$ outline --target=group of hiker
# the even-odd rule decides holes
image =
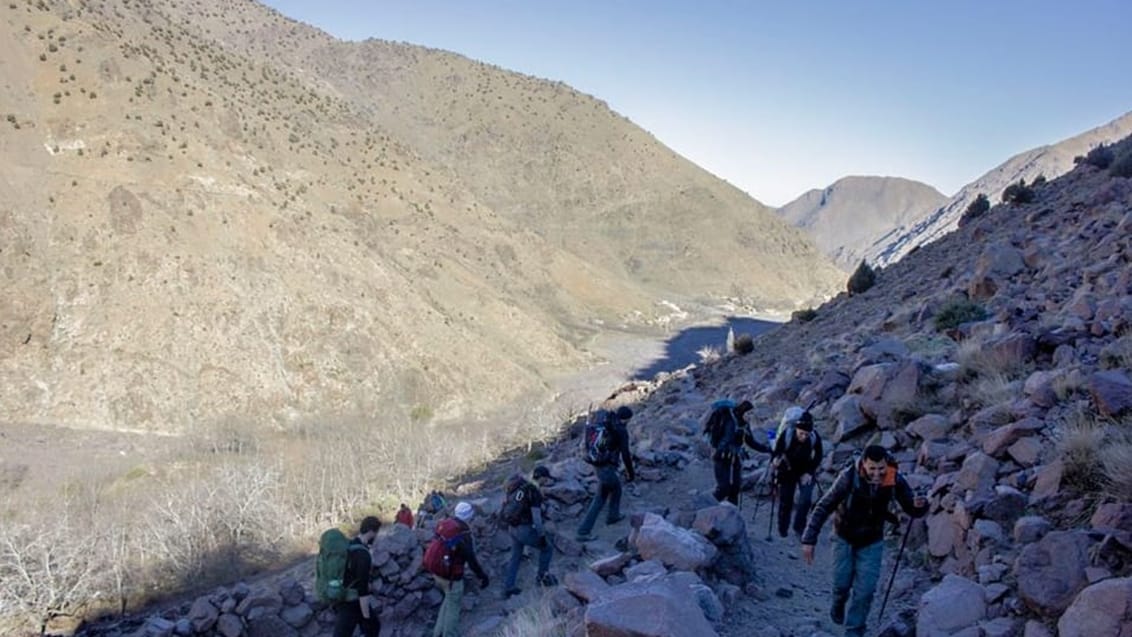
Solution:
[[[922,517],[928,511],[925,499],[914,494],[884,447],[870,445],[838,474],[831,487],[812,505],[824,451],[810,411],[796,406],[786,410],[777,428],[764,439],[745,420],[754,407],[750,401],[721,400],[713,404],[703,430],[712,447],[716,500],[740,506],[743,461],[751,449],[772,456],[760,483],[769,487],[772,510],[776,504],[778,535],[787,537],[791,528],[800,540],[802,561],[811,565],[818,536],[827,519],[834,517],[832,544],[834,568],[831,620],[844,626],[847,637],[862,637],[880,574],[884,528],[893,500],[912,517]],[[629,483],[636,477],[627,425],[634,412],[624,405],[616,410],[596,410],[587,417],[582,437],[582,459],[593,466],[598,484],[574,537],[580,542],[591,542],[596,521],[607,505],[606,526],[621,522],[622,468]],[[367,517],[345,551],[345,566],[323,559],[326,538],[345,543],[336,529],[326,532],[320,545],[316,592],[336,605],[335,637],[349,637],[358,626],[366,637],[377,635],[381,629],[370,586],[372,565],[369,549],[381,526],[377,518]],[[472,570],[485,590],[491,581],[478,560],[470,525],[476,510],[469,502],[458,502],[450,515],[439,520],[421,563],[444,595],[432,637],[457,636],[466,569]],[[546,587],[558,584],[549,570],[554,548],[545,523],[543,490],[552,478],[548,467],[538,464],[528,477],[518,472],[506,480],[500,515],[512,542],[503,585],[503,598],[519,594],[518,572],[526,547],[538,551],[536,585]],[[412,527],[413,515],[403,504],[396,522]],[[442,499],[431,508],[442,514],[448,508]],[[344,573],[336,583],[332,577]]]

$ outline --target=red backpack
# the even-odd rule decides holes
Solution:
[[[455,550],[466,532],[464,524],[453,518],[446,518],[438,523],[434,537],[426,548],[422,563],[425,570],[432,574],[448,580],[457,580],[463,577],[464,571],[464,557]]]

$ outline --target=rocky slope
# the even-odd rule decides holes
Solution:
[[[870,263],[885,266],[898,260],[917,247],[935,240],[956,228],[961,215],[980,193],[987,195],[991,202],[998,203],[1006,187],[1023,179],[1029,183],[1039,176],[1051,179],[1067,172],[1074,166],[1074,158],[1083,155],[1096,146],[1115,142],[1132,133],[1132,111],[1106,124],[1065,140],[1018,154],[964,187],[949,200],[937,208],[927,209],[919,217],[897,225],[895,229],[881,237],[866,250]]]
[[[710,457],[698,433],[711,400],[723,396],[753,398],[757,422],[768,427],[787,404],[812,404],[828,448],[823,484],[867,441],[887,445],[913,487],[927,492],[932,508],[926,519],[910,524],[908,548],[886,617],[869,623],[886,635],[1048,635],[1121,637],[1132,623],[1132,483],[1132,181],[1084,164],[1039,189],[1032,205],[998,207],[880,272],[875,288],[822,305],[811,322],[792,322],[758,339],[754,352],[621,387],[608,404],[632,404],[637,412],[631,425],[642,484],[628,500],[634,526],[599,527],[599,540],[581,545],[569,539],[593,480],[591,469],[577,460],[577,422],[543,456],[557,482],[549,489],[550,517],[559,525],[556,564],[564,586],[504,602],[491,590],[470,595],[464,624],[472,635],[494,634],[541,605],[546,610],[541,634],[742,635],[828,635],[834,628],[826,618],[827,571],[798,569],[792,543],[758,541],[768,508],[757,518],[751,506],[762,457],[747,462],[751,492],[743,509],[711,503]],[[288,583],[220,590],[158,620],[166,631],[180,625],[212,635],[223,616],[235,635],[270,629],[276,634],[324,634],[326,617],[303,588],[310,579],[309,562],[288,574]],[[426,530],[393,529],[380,542],[383,615],[391,634],[424,635],[440,599],[417,568]],[[481,512],[475,527],[492,572],[499,574],[506,551],[494,524],[502,478],[529,458],[506,459],[451,486],[454,496],[475,501]],[[1132,154],[1132,138],[1118,150]],[[818,553],[829,560],[824,539]]]
[[[841,277],[800,233],[782,224],[764,207],[676,155],[603,104],[564,85],[510,73],[443,52],[381,42],[344,43],[250,1],[21,2],[0,8],[0,77],[6,97],[0,131],[0,262],[6,302],[0,306],[0,421],[179,433],[218,420],[276,426],[343,415],[378,422],[422,415],[440,420],[486,413],[511,400],[546,394],[548,377],[594,364],[586,341],[607,326],[650,329],[671,320],[671,304],[713,312],[720,305],[787,309],[829,294]]]
[[[847,272],[852,272],[863,259],[873,264],[876,257],[867,250],[897,228],[922,218],[925,211],[935,209],[947,200],[946,196],[926,184],[896,177],[847,176],[822,190],[812,189],[776,211],[780,216],[793,225],[806,231],[814,240],[820,250]]]

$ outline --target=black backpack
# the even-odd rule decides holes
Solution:
[[[517,526],[530,523],[531,517],[529,511],[532,499],[529,490],[534,486],[524,480],[515,485],[505,493],[503,505],[501,511],[501,519],[510,526]]]
[[[718,450],[725,439],[731,437],[731,433],[738,425],[738,417],[735,413],[736,403],[728,398],[715,401],[712,405],[713,410],[705,424],[704,433],[709,435],[710,443],[714,449]]]
[[[611,411],[600,409],[590,414],[584,429],[582,454],[584,462],[594,465],[603,465],[615,463],[618,450],[615,448],[614,435],[614,416]]]

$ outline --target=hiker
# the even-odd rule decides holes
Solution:
[[[866,622],[881,569],[884,525],[889,516],[889,507],[894,498],[913,519],[924,516],[928,509],[926,498],[914,494],[907,482],[898,472],[886,449],[878,444],[865,447],[863,455],[840,473],[831,488],[817,503],[803,532],[801,554],[806,564],[812,564],[816,541],[826,519],[834,512],[833,557],[833,595],[830,616],[834,624],[846,624],[845,637],[864,637]]]
[[[735,505],[739,505],[739,494],[742,482],[742,460],[746,453],[744,445],[764,453],[770,453],[771,449],[753,435],[744,418],[753,408],[752,402],[745,400],[737,405],[729,399],[723,399],[712,404],[713,409],[705,425],[705,432],[708,436],[713,449],[712,456],[716,487],[713,493],[716,500],[721,502],[725,499]]]
[[[792,510],[794,514],[793,530],[799,537],[804,530],[812,499],[817,473],[823,458],[822,442],[814,427],[812,413],[799,407],[790,407],[784,414],[780,427],[781,434],[776,437],[771,463],[775,472],[779,499],[778,530],[780,537],[787,537]]]
[[[459,502],[455,507],[453,517],[443,519],[436,526],[436,537],[427,548],[423,562],[425,567],[433,576],[444,597],[432,635],[436,637],[455,637],[459,634],[458,627],[464,590],[464,566],[469,566],[479,579],[481,589],[486,589],[491,582],[476,558],[474,542],[469,524],[474,516],[474,508],[467,502]]]
[[[381,627],[377,611],[373,606],[374,599],[370,590],[370,579],[372,564],[370,549],[381,526],[380,520],[374,516],[367,516],[362,520],[358,534],[350,543],[343,580],[344,585],[356,593],[357,599],[338,602],[335,606],[336,619],[333,633],[333,637],[352,637],[356,627],[360,626],[364,637],[378,637]],[[353,550],[360,546],[363,550]]]
[[[518,473],[509,478],[505,486],[505,502],[500,512],[508,528],[513,546],[504,584],[504,599],[522,592],[516,585],[518,570],[526,546],[538,549],[539,553],[536,583],[545,587],[557,585],[557,579],[548,572],[553,552],[553,548],[544,525],[542,511],[543,497],[540,488],[551,477],[548,468],[540,464],[534,468],[530,482]]]
[[[405,503],[401,503],[399,510],[395,518],[395,522],[403,525],[409,528],[413,528],[413,515],[411,510]]]
[[[626,406],[621,406],[615,412],[597,411],[605,419],[601,424],[600,449],[588,449],[586,460],[593,465],[599,481],[598,490],[591,501],[582,523],[577,531],[576,540],[583,542],[594,540],[592,532],[598,516],[608,500],[609,506],[606,521],[606,525],[612,525],[625,518],[620,512],[622,486],[618,471],[621,462],[624,462],[627,483],[635,480],[635,472],[630,451],[630,442],[626,424],[633,416],[632,410]],[[591,425],[588,424],[584,443],[590,444]]]

